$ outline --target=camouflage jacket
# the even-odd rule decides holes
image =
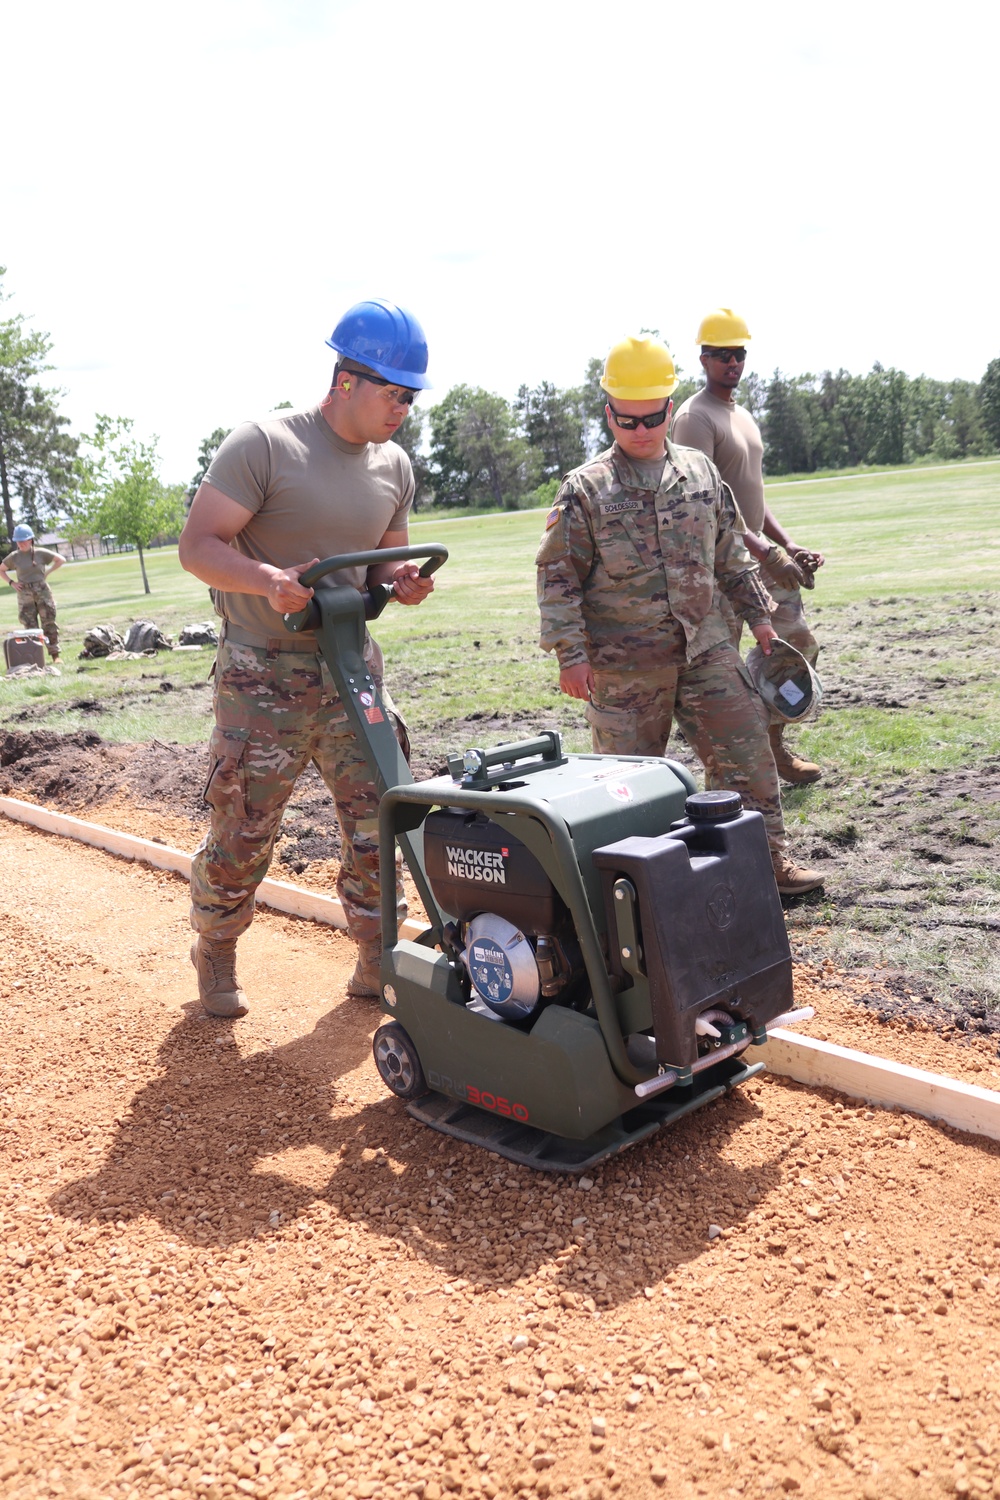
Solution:
[[[736,613],[751,626],[769,619],[771,601],[742,539],[744,524],[731,493],[712,462],[698,450],[667,445],[667,460],[658,490],[651,490],[617,445],[567,475],[557,495],[536,557],[542,649],[556,651],[561,668],[587,662],[597,669],[635,670],[695,656],[732,637],[721,609],[721,587]]]

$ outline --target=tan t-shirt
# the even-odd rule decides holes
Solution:
[[[734,402],[724,401],[702,388],[684,402],[673,420],[671,439],[676,444],[698,448],[713,461],[732,490],[748,527],[753,533],[760,534],[764,523],[765,500],[762,467],[763,459],[763,444],[758,426],[748,411]]]
[[[16,571],[19,584],[38,584],[46,581],[46,569],[56,558],[58,554],[47,549],[36,546],[25,551],[18,548],[2,560],[2,565],[9,573],[12,569]]]
[[[404,530],[415,490],[409,456],[395,443],[353,445],[334,434],[318,406],[303,412],[281,412],[260,423],[248,422],[236,428],[219,447],[204,480],[253,514],[231,544],[246,557],[281,568],[304,564],[312,559],[376,549],[386,532]],[[283,634],[282,619],[262,596],[216,590],[217,607],[224,618],[246,629],[271,637]],[[333,580],[362,588],[367,570],[361,566],[330,575]]]

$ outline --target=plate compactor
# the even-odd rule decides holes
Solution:
[[[285,617],[289,630],[313,629],[360,743],[365,746],[380,795],[382,1004],[387,1020],[374,1035],[377,1072],[414,1118],[446,1134],[539,1169],[577,1173],[747,1081],[765,1065],[744,1063],[740,1054],[794,1017],[790,950],[762,819],[731,792],[698,793],[686,768],[663,758],[565,754],[557,732],[447,758],[449,774],[415,783],[363,654],[365,627],[393,597],[390,584],[363,591],[321,580],[343,568],[422,558],[427,576],[448,557],[445,546],[430,544],[330,557],[301,574],[315,594],[303,612]],[[398,936],[393,864],[400,845],[430,923],[416,942]]]

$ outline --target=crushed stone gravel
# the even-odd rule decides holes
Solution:
[[[236,1024],[202,1017],[187,959],[187,888],[177,879],[0,819],[0,1006],[4,1044],[0,1059],[0,1495],[113,1500],[266,1497],[402,1500],[737,1496],[881,1497],[1000,1496],[1000,1146],[765,1076],[578,1180],[538,1175],[417,1127],[382,1089],[369,1055],[376,1010],[344,995],[355,952],[342,934],[262,911],[239,948],[252,1011]],[[997,1087],[996,1040],[876,1014],[830,964],[798,969],[797,999],[818,1006],[812,1034]]]

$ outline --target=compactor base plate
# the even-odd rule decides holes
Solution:
[[[405,1105],[408,1113],[414,1120],[461,1141],[483,1148],[508,1160],[541,1171],[582,1174],[605,1159],[650,1136],[662,1126],[674,1122],[749,1080],[765,1067],[765,1063],[745,1064],[736,1058],[729,1064],[720,1064],[719,1073],[726,1071],[725,1081],[708,1083],[692,1094],[690,1090],[673,1090],[643,1103],[585,1140],[571,1140],[491,1113],[433,1091]]]

